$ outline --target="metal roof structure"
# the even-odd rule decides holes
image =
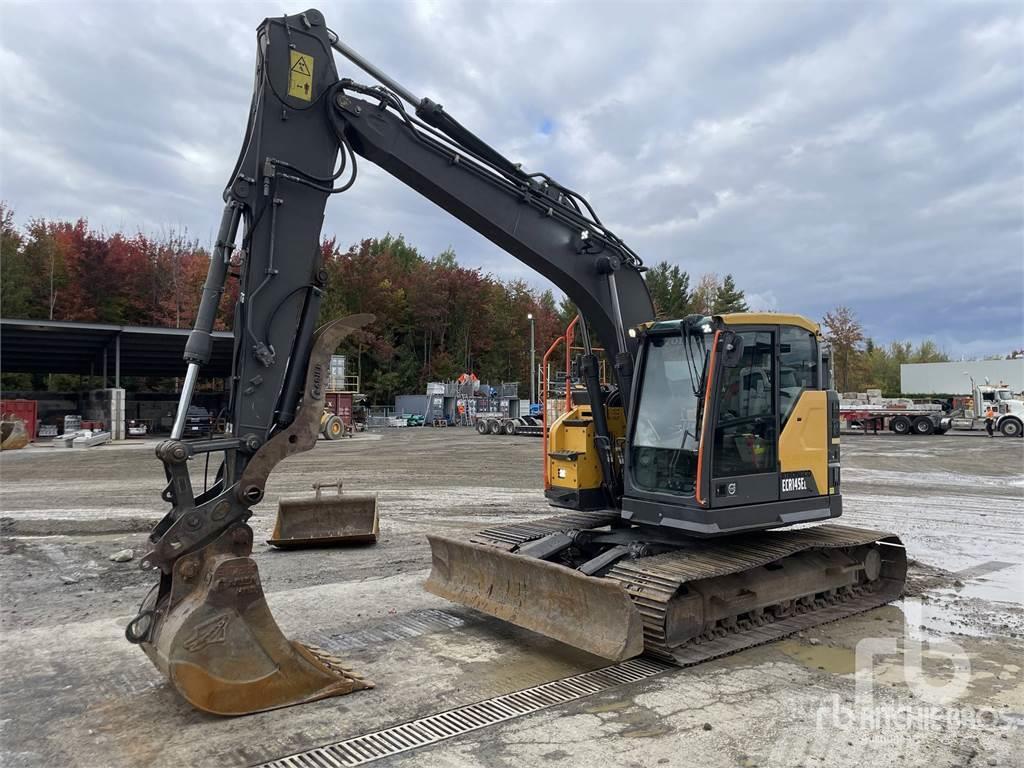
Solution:
[[[901,364],[901,392],[911,394],[972,394],[972,379],[978,384],[989,383],[993,385],[1000,383],[1007,385],[1013,393],[1024,392],[1024,358]]]
[[[121,376],[146,376],[161,377],[182,376],[186,370],[182,357],[190,329],[118,325],[112,324],[0,318],[0,371],[7,373],[63,373],[112,377],[116,388]],[[218,378],[230,376],[233,344],[233,334],[216,330],[213,334],[213,354],[209,364],[201,369],[204,376]]]

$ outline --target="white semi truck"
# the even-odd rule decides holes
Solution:
[[[990,405],[996,412],[995,429],[1005,436],[1012,437],[1024,437],[1024,401],[1015,397],[1009,388],[1004,385],[993,386],[989,384],[979,385],[972,380],[972,397],[964,406],[949,412],[941,420],[942,430],[985,430],[985,413]]]

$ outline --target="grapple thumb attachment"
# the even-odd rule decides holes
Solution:
[[[264,596],[255,560],[251,559],[252,530],[242,523],[227,530],[210,545],[176,560],[171,576],[171,588],[161,600],[148,604],[126,630],[129,640],[136,641],[186,700],[198,708],[218,715],[240,715],[293,705],[374,687],[325,651],[286,639],[273,618]]]
[[[540,559],[512,553],[494,546],[428,534],[432,555],[432,569],[425,586],[427,591],[608,659],[619,661],[640,655],[644,649],[642,617],[627,595],[615,581],[593,577]]]

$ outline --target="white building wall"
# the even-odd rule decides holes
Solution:
[[[991,384],[1006,383],[1014,393],[1024,392],[1024,357],[1010,360],[991,360],[939,363],[901,364],[901,392],[905,394],[971,394],[970,376],[979,384],[984,384],[987,376]]]

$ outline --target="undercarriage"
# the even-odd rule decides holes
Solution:
[[[895,535],[838,525],[822,525],[798,530],[768,531],[716,541],[666,537],[663,532],[636,527],[619,527],[618,513],[610,511],[562,515],[531,522],[490,528],[472,535],[468,540],[430,536],[434,565],[426,586],[429,591],[609,659],[620,660],[646,652],[686,666],[761,644],[890,602],[900,596],[908,569],[904,547]]]

